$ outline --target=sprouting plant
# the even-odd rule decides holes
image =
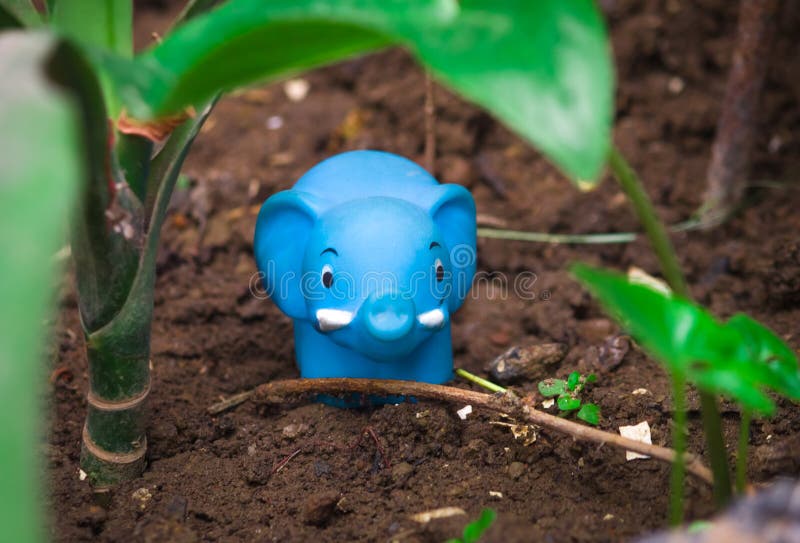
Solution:
[[[575,371],[570,373],[566,380],[558,379],[546,379],[538,383],[538,390],[546,398],[556,398],[556,404],[559,410],[566,413],[577,411],[576,417],[594,426],[599,424],[600,411],[598,405],[591,403],[582,403],[580,395],[587,385],[596,382],[597,378],[593,372],[583,377],[579,372]]]
[[[800,399],[800,374],[797,356],[783,341],[767,328],[744,314],[736,314],[725,322],[720,322],[704,308],[678,295],[651,287],[617,273],[582,265],[575,265],[572,273],[587,286],[622,326],[657,360],[665,365],[676,380],[693,384],[706,394],[726,396],[739,404],[742,414],[736,473],[737,488],[744,488],[750,418],[752,414],[772,415],[776,409],[768,390],[794,400]],[[675,434],[673,447],[681,453],[685,447],[686,414],[682,395],[674,399]],[[715,461],[728,466],[725,452],[711,451],[712,455],[723,455]],[[682,493],[681,486],[672,491]]]
[[[488,508],[483,510],[478,518],[467,524],[463,530],[461,538],[456,538],[447,540],[447,543],[474,543],[480,540],[480,539],[485,532],[493,523],[496,518],[496,512],[493,510]]]

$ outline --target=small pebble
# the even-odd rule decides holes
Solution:
[[[267,129],[272,130],[277,130],[283,127],[284,122],[282,117],[275,115],[277,116],[271,116],[267,119],[266,124]]]
[[[134,501],[137,501],[140,509],[143,510],[147,507],[147,505],[152,498],[151,492],[146,487],[141,487],[133,492],[131,496]]]
[[[670,93],[675,94],[679,94],[683,91],[685,87],[685,83],[683,79],[677,76],[673,76],[668,80],[668,84],[667,86]]]
[[[648,444],[652,444],[650,427],[647,421],[644,421],[636,425],[619,427],[619,432],[623,437]],[[649,458],[648,456],[638,453],[630,451],[626,451],[626,460],[645,459]]]
[[[523,347],[513,347],[492,361],[490,365],[490,372],[493,379],[502,384],[509,384],[515,382],[527,380],[534,380],[541,371],[541,367],[554,364],[561,361],[566,355],[568,350],[567,345],[560,343],[548,343]]]
[[[328,463],[321,460],[316,460],[314,463],[314,471],[316,476],[319,477],[330,474],[332,469]]]
[[[395,484],[401,485],[408,481],[409,478],[413,475],[414,471],[414,467],[410,464],[406,462],[401,463],[397,464],[392,467],[392,473],[391,477]]]
[[[336,512],[336,508],[341,496],[337,491],[324,491],[311,494],[306,500],[303,506],[302,513],[302,519],[305,524],[317,526],[323,526],[327,524]]]
[[[310,89],[310,85],[308,81],[300,78],[292,79],[285,82],[283,86],[284,94],[293,102],[299,102],[305,99]]]
[[[302,423],[296,424],[292,423],[282,428],[282,435],[286,438],[292,440],[296,438],[301,435],[305,434],[310,428],[308,424]]]
[[[466,420],[468,415],[472,413],[473,410],[471,405],[468,405],[457,411],[457,414],[461,420]]]
[[[508,468],[508,474],[512,479],[517,480],[525,473],[527,469],[526,465],[520,462],[512,462]]]

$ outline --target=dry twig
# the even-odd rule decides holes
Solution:
[[[467,404],[505,414],[518,421],[533,424],[569,435],[578,440],[610,445],[614,447],[639,453],[670,463],[674,462],[676,452],[669,448],[647,444],[561,418],[535,409],[530,398],[520,398],[510,392],[494,395],[442,385],[436,385],[411,381],[338,378],[319,379],[296,379],[275,381],[261,385],[253,390],[236,395],[236,401],[225,400],[208,408],[210,414],[217,414],[251,399],[264,403],[281,404],[295,402],[308,395],[324,394],[355,393],[377,396],[409,396],[444,401],[463,405]],[[687,454],[683,457],[688,472],[708,483],[712,484],[712,473],[695,455]]]
[[[425,167],[431,175],[435,175],[436,139],[436,126],[435,103],[433,83],[430,74],[425,73],[425,102],[424,106],[425,128],[424,159]]]

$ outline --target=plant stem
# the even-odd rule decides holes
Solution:
[[[560,244],[602,244],[625,243],[635,241],[637,234],[630,232],[599,234],[555,234],[536,232],[530,232],[490,228],[478,228],[477,233],[479,237],[532,242],[538,242]]]
[[[714,484],[713,493],[715,502],[718,507],[724,507],[732,497],[731,489],[730,468],[722,428],[722,423],[716,398],[711,394],[700,391],[701,409],[706,445],[708,449],[711,468],[714,475]]]
[[[685,281],[675,252],[663,224],[658,217],[652,204],[639,178],[618,150],[612,146],[609,152],[608,162],[611,169],[631,203],[649,239],[660,264],[664,277],[674,293],[686,299],[691,299],[691,294]],[[707,392],[700,391],[704,432],[714,474],[714,494],[717,505],[723,505],[730,500],[731,494],[730,473],[722,430],[721,419],[715,397]]]
[[[678,295],[687,299],[691,297],[672,244],[668,237],[665,227],[658,217],[651,201],[638,177],[622,155],[616,148],[612,147],[609,153],[609,158],[608,162],[611,169],[631,203],[642,225],[658,259],[665,279],[673,291]]]
[[[686,385],[685,378],[676,372],[672,375],[673,401],[673,421],[672,446],[676,453],[676,458],[672,469],[670,481],[669,522],[671,526],[677,526],[683,523],[684,508],[683,506],[684,490],[685,466],[683,462],[683,455],[686,450],[687,417],[686,408]]]
[[[740,494],[744,493],[747,482],[747,463],[748,449],[750,434],[750,426],[752,415],[749,410],[743,410],[741,414],[740,430],[737,449],[736,472],[736,491]]]
[[[349,378],[315,378],[311,379],[294,379],[268,382],[248,391],[237,394],[235,402],[225,400],[208,408],[209,413],[216,414],[250,399],[272,404],[284,404],[301,400],[305,396],[315,397],[320,394],[356,393],[377,396],[409,396],[450,402],[462,405],[468,404],[504,414],[518,421],[543,427],[568,435],[577,440],[606,444],[616,448],[640,453],[665,462],[675,462],[675,450],[626,438],[619,435],[594,428],[537,410],[531,398],[521,398],[509,391],[502,394],[489,394],[447,386],[410,381]],[[688,472],[708,483],[712,484],[712,475],[709,469],[703,465],[699,458],[690,454],[684,454],[684,461]]]
[[[473,374],[463,369],[459,368],[455,370],[456,374],[494,393],[505,393],[508,389]]]
[[[424,108],[425,126],[424,161],[425,167],[431,175],[435,175],[436,147],[436,114],[435,97],[433,83],[430,73],[425,73],[425,97]]]

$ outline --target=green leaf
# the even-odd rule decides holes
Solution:
[[[42,18],[30,0],[0,0],[0,29],[7,28],[24,27],[35,27],[42,24]]]
[[[464,529],[462,539],[463,543],[474,543],[478,541],[486,530],[490,527],[496,518],[496,511],[487,508],[482,511],[480,517],[467,525]]]
[[[599,408],[596,404],[588,403],[582,406],[578,412],[576,416],[580,419],[592,425],[597,426],[599,423],[599,419],[600,413]]]
[[[748,351],[750,360],[756,361],[766,368],[774,377],[774,389],[792,399],[800,399],[800,371],[798,371],[798,358],[792,349],[768,328],[744,314],[736,314],[727,321],[726,326],[738,331],[744,338]]]
[[[59,32],[81,44],[108,50],[123,57],[131,57],[133,53],[132,6],[132,0],[63,0],[56,3],[51,14],[51,23]]]
[[[608,150],[613,108],[613,80],[609,45],[602,18],[593,0],[462,0],[250,0],[233,0],[180,26],[160,43],[131,63],[109,55],[98,55],[98,61],[112,74],[128,110],[137,118],[164,117],[223,91],[256,81],[273,78],[395,43],[405,45],[439,80],[488,110],[543,151],[572,178],[586,183],[598,177]]]
[[[558,379],[547,379],[538,383],[538,391],[545,397],[550,397],[557,396],[564,393],[566,390],[566,381]]]
[[[38,464],[43,415],[39,403],[41,384],[44,380],[41,363],[49,330],[45,322],[52,309],[56,284],[54,254],[65,242],[63,234],[69,211],[83,177],[79,150],[81,145],[79,119],[67,94],[47,77],[54,53],[63,49],[62,61],[68,59],[70,48],[45,33],[10,31],[0,34],[0,169],[3,181],[0,185],[0,252],[7,257],[0,259],[0,399],[0,425],[4,441],[0,449],[0,523],[5,541],[40,541],[44,535],[43,522],[39,517],[42,502],[40,488],[42,467]]]
[[[558,397],[557,403],[559,410],[564,411],[571,411],[579,408],[581,404],[580,399],[571,396],[567,394],[565,394]]]
[[[623,275],[582,265],[575,265],[572,273],[591,289],[609,311],[653,357],[704,390],[733,398],[747,409],[767,414],[774,413],[774,404],[764,392],[767,388],[791,398],[797,398],[800,393],[800,378],[796,357],[790,349],[766,328],[746,316],[736,316],[723,326],[705,309],[688,301],[643,285],[632,283]]]
[[[71,229],[71,246],[76,269],[76,278],[82,324],[87,332],[92,332],[107,324],[120,309],[126,300],[135,276],[139,258],[141,236],[136,226],[143,222],[142,206],[138,199],[123,182],[124,178],[109,147],[110,135],[106,109],[99,83],[91,65],[82,58],[76,58],[70,62],[62,62],[57,59],[51,71],[53,77],[70,86],[80,108],[85,144],[82,148],[84,162],[87,166],[87,177]]]
[[[569,374],[567,381],[567,387],[570,391],[574,391],[580,380],[580,373],[576,371]]]
[[[597,378],[596,374],[592,373],[588,375],[587,375],[585,379],[585,383],[587,384],[591,384],[597,382]]]
[[[118,58],[128,60],[133,54],[133,23],[132,0],[61,0],[54,5],[50,17],[51,25],[63,35],[88,48],[107,54],[112,54]],[[117,97],[114,83],[106,73],[99,73],[100,80],[107,108],[113,118],[118,116],[122,107]]]

